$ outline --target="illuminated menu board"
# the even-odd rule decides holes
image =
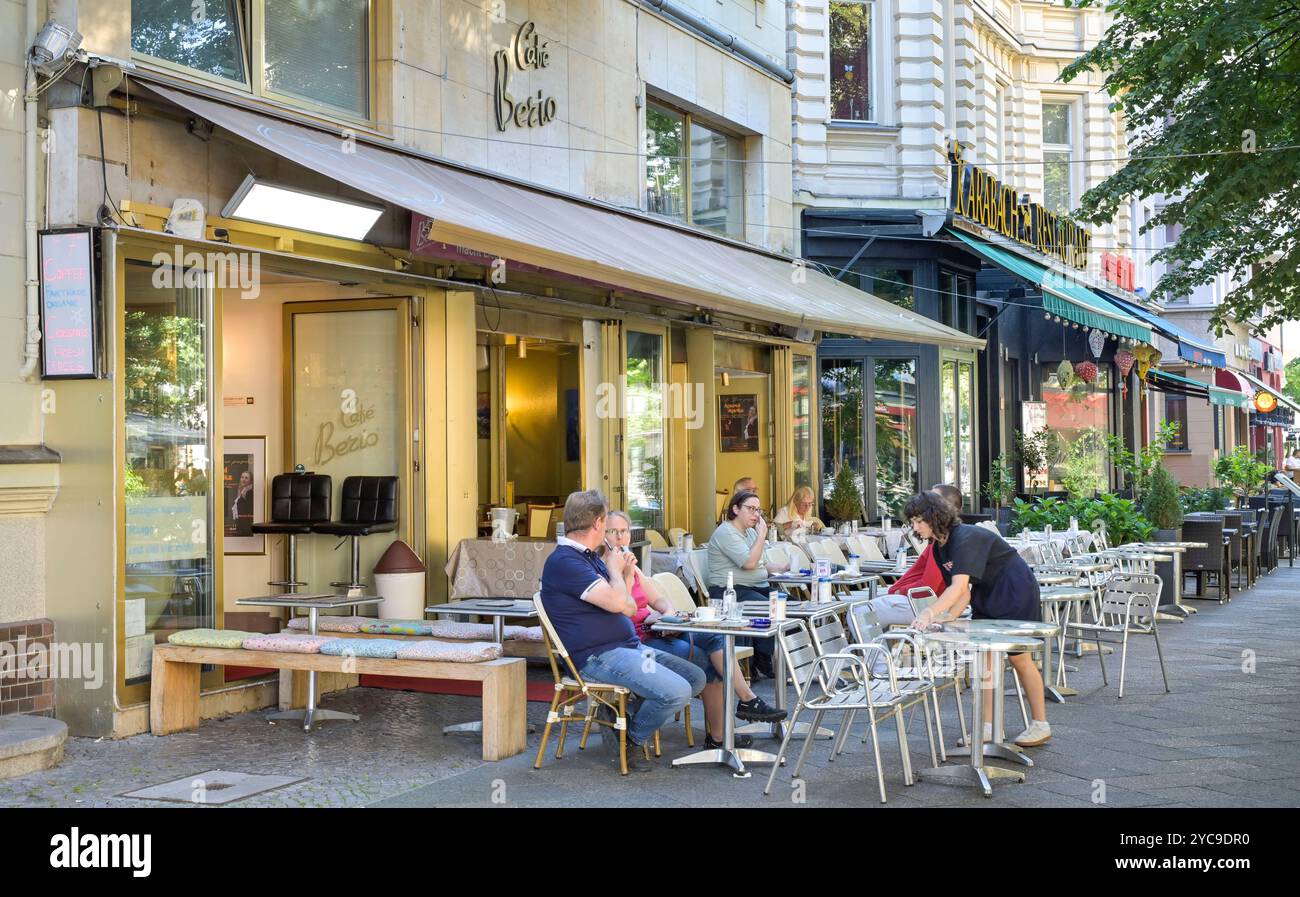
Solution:
[[[39,242],[43,373],[44,378],[94,378],[98,375],[97,322],[94,281],[93,234],[89,228],[41,233]]]

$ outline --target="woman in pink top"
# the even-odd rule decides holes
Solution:
[[[705,633],[677,634],[656,632],[651,627],[661,616],[674,614],[674,608],[650,577],[643,576],[637,565],[636,555],[628,552],[624,573],[626,585],[636,604],[632,620],[638,636],[644,645],[690,660],[705,671],[708,683],[700,696],[705,707],[707,747],[720,747],[723,736],[723,713],[722,673],[725,660],[723,636]],[[737,696],[736,716],[747,721],[770,722],[784,719],[787,712],[773,708],[755,694],[736,663],[733,673],[733,686]],[[626,551],[630,541],[630,520],[623,511],[611,510],[607,516],[606,536],[609,551]],[[752,736],[737,734],[736,747],[752,745]]]

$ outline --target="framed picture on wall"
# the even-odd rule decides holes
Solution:
[[[756,394],[719,395],[719,418],[720,452],[759,452],[759,426]]]
[[[224,539],[224,555],[265,555],[265,535],[252,533],[251,527],[255,523],[265,522],[266,516],[266,438],[262,436],[231,436],[224,439],[222,474],[222,515]]]

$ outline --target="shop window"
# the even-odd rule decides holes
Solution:
[[[371,0],[163,0],[132,0],[132,52],[138,56],[267,96],[364,120],[370,116]]]
[[[859,284],[861,288],[896,305],[909,309],[915,309],[915,299],[913,283],[913,272],[909,269],[891,269],[879,268],[861,274]]]
[[[873,111],[871,101],[871,44],[873,3],[862,0],[856,2],[831,2],[829,32],[831,77],[830,94],[832,120],[871,122]]]
[[[842,466],[847,465],[854,473],[855,484],[860,494],[864,492],[866,463],[863,417],[864,399],[864,363],[860,360],[826,360],[821,363],[821,442],[823,455],[822,474],[822,499],[830,498],[835,477]]]
[[[965,508],[973,512],[977,508],[978,490],[974,477],[975,465],[975,448],[974,367],[973,362],[949,358],[942,361],[940,377],[941,414],[943,447],[943,482],[956,486],[962,492]]]
[[[665,433],[663,399],[661,385],[664,381],[664,334],[628,330],[627,345],[625,430],[626,458],[626,508],[633,524],[658,529],[664,526]]]
[[[1188,434],[1188,416],[1187,397],[1179,395],[1165,394],[1165,421],[1179,424],[1179,433],[1166,447],[1171,451],[1189,451]]]
[[[1071,118],[1072,106],[1068,103],[1046,103],[1042,104],[1043,122],[1043,155],[1044,205],[1050,210],[1059,214],[1067,214],[1073,207],[1073,131]]]
[[[971,278],[940,270],[939,275],[939,321],[949,327],[968,333],[974,333],[974,310],[973,283]]]
[[[1111,379],[1109,366],[1100,366],[1095,380],[1091,385],[1072,377],[1064,383],[1060,381],[1057,364],[1044,365],[1041,383],[1047,426],[1057,436],[1056,455],[1049,471],[1049,489],[1070,491],[1088,495],[1108,489],[1109,479],[1105,447],[1105,435],[1109,432],[1111,417]]]
[[[724,235],[739,238],[744,235],[744,145],[742,139],[701,123],[692,116],[650,101],[646,108],[647,211]]]
[[[917,422],[917,359],[879,359],[874,362],[875,471],[874,506],[868,510],[871,516],[887,515],[899,520],[908,500],[920,491]]]

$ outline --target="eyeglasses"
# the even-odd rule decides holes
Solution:
[[[627,529],[607,529],[607,534],[616,538],[628,535],[630,531]]]
[[[742,505],[740,509],[745,511],[756,512],[761,511],[761,506],[746,505]]]

